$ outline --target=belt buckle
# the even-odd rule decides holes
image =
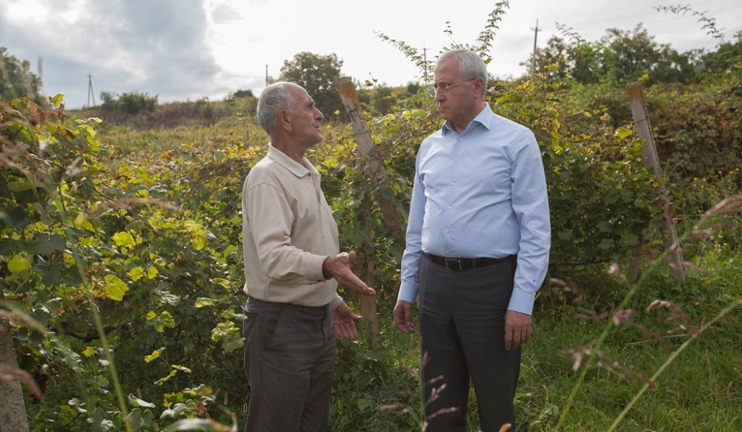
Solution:
[[[444,258],[445,264],[446,267],[451,270],[454,270],[449,263],[449,262],[453,262],[457,263],[458,271],[463,271],[463,270],[460,259],[452,258]]]

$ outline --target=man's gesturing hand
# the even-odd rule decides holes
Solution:
[[[526,343],[531,338],[531,325],[532,319],[530,315],[510,310],[507,310],[505,317],[505,350],[515,349],[519,346]]]
[[[405,301],[400,300],[399,302],[398,300],[394,309],[394,321],[397,328],[401,331],[405,333],[410,333],[413,331],[414,327],[411,321],[412,309],[412,303]]]
[[[354,322],[363,318],[362,317],[354,313],[350,307],[343,301],[337,308],[332,311],[333,316],[333,320],[336,336],[345,339],[355,339],[358,335],[357,330]]]
[[[323,272],[325,277],[337,279],[338,283],[346,288],[359,293],[369,295],[375,295],[375,290],[367,285],[351,271],[350,264],[354,262],[356,258],[355,250],[348,253],[344,252],[339,254],[335,257],[328,257],[323,264]]]

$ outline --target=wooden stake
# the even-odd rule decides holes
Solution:
[[[630,83],[627,87],[634,123],[634,129],[638,136],[644,140],[642,151],[642,161],[645,167],[653,171],[661,183],[664,203],[664,214],[666,235],[663,241],[667,253],[666,257],[671,270],[671,274],[676,281],[681,282],[685,281],[682,255],[679,246],[679,240],[674,226],[668,198],[663,183],[663,175],[652,132],[642,88],[641,83]],[[638,279],[638,268],[629,268],[629,275]],[[634,257],[631,262],[631,266],[640,266],[640,261]]]

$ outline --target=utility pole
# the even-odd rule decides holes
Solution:
[[[268,65],[266,63],[265,72],[265,82],[266,88],[269,84],[268,66]]]
[[[93,88],[92,83],[92,76],[89,71],[88,77],[89,79],[88,92],[87,107],[89,108],[91,107],[90,102],[92,97],[93,105],[94,106],[96,105],[95,101]]]
[[[532,58],[531,67],[531,71],[530,75],[532,76],[535,74],[536,68],[537,45],[537,36],[539,31],[538,24],[538,19],[537,19],[535,28],[531,28],[531,30],[534,30],[534,41]]]
[[[38,70],[39,90],[38,88],[39,93],[42,93],[43,83],[43,57],[39,55],[38,62]]]
[[[428,69],[427,54],[427,50],[425,46],[423,46],[424,70],[424,80],[426,87],[429,83],[428,78]]]

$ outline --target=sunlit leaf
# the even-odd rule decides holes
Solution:
[[[104,276],[105,284],[104,288],[106,296],[111,299],[118,301],[123,300],[123,296],[129,289],[128,285],[118,277],[114,275],[108,275]]]
[[[10,261],[8,261],[7,265],[8,269],[11,273],[16,274],[26,271],[30,270],[32,268],[32,264],[23,256],[19,254],[13,256]]]

